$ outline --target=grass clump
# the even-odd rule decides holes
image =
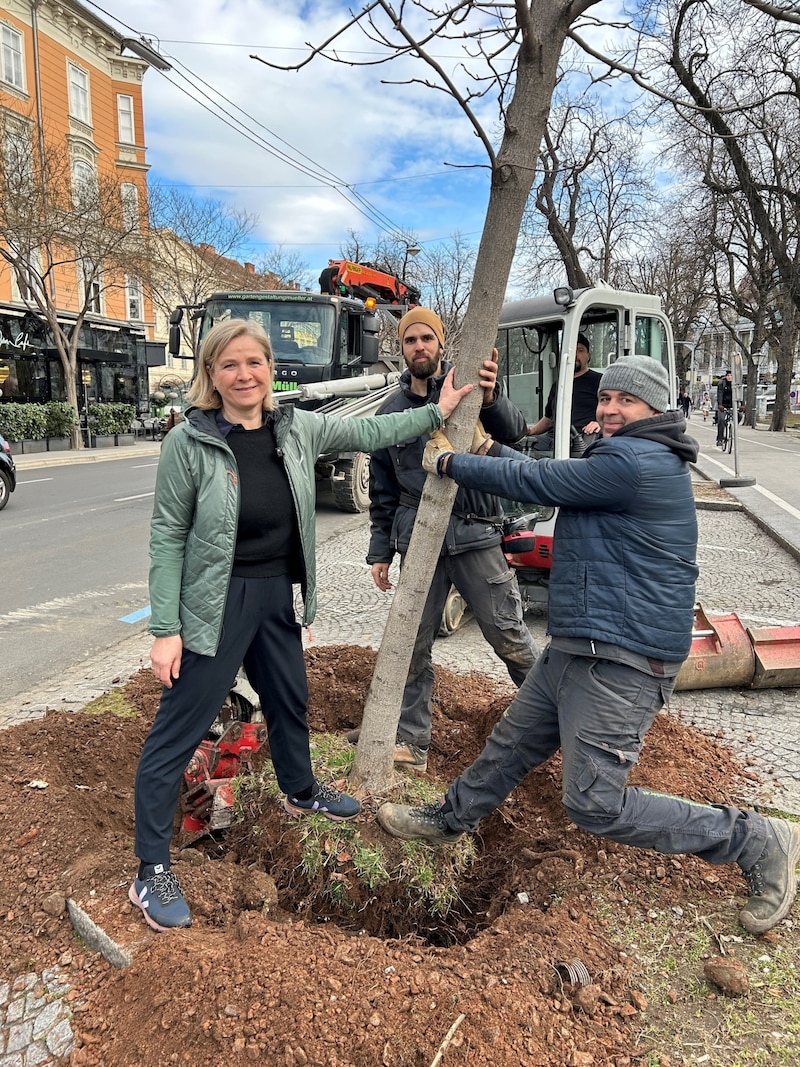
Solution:
[[[136,716],[136,711],[126,699],[123,689],[112,689],[89,702],[83,709],[84,713],[92,715],[112,715],[123,718],[132,718]]]

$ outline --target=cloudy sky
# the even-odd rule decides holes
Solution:
[[[147,38],[172,65],[171,72],[147,71],[144,86],[148,157],[153,177],[196,190],[198,194],[234,203],[260,216],[254,239],[255,255],[276,244],[301,255],[313,268],[335,255],[352,228],[368,242],[384,231],[412,231],[421,243],[446,238],[457,231],[477,242],[489,189],[484,151],[464,117],[443,93],[410,84],[381,84],[382,79],[401,81],[426,74],[423,65],[408,59],[389,65],[353,67],[318,58],[298,72],[273,70],[250,57],[253,53],[273,63],[290,66],[308,54],[306,42],[319,45],[351,18],[344,0],[201,0],[140,0],[134,5],[122,0],[83,1],[126,36]],[[341,56],[349,61],[374,60],[384,52],[354,28],[336,42]],[[447,43],[435,52],[445,70],[464,83],[458,66],[463,54],[459,45]],[[484,118],[492,130],[497,113],[489,104]],[[277,157],[281,151],[305,167],[306,172]]]

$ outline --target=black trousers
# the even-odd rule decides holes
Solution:
[[[221,642],[215,657],[206,656],[184,649],[179,677],[170,688],[164,688],[153,726],[146,740],[136,774],[135,790],[136,854],[143,862],[168,864],[171,838],[183,773],[197,746],[206,736],[228,694],[240,665],[244,665],[249,681],[259,695],[268,730],[270,751],[280,789],[292,794],[310,787],[314,780],[310,757],[307,712],[308,691],[300,627],[296,620],[291,580],[287,575],[271,578],[231,578],[225,609]]]

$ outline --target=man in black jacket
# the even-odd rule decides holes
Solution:
[[[513,682],[519,687],[539,653],[525,622],[517,581],[501,550],[501,502],[496,496],[479,491],[459,489],[416,638],[399,721],[394,763],[425,772],[431,736],[431,697],[433,686],[432,649],[451,584],[463,595],[487,640],[505,664]],[[428,439],[427,435],[372,454],[370,466],[370,510],[371,536],[367,559],[376,585],[381,591],[390,591],[389,568],[395,554],[406,556],[426,476],[422,463],[423,450]],[[401,410],[436,401],[450,365],[443,357],[445,330],[440,318],[427,308],[415,307],[400,320],[398,332],[407,369],[400,380],[400,391],[383,405],[380,413]],[[500,391],[497,382],[496,351],[480,371],[484,397],[480,418],[488,435],[502,443],[513,444],[526,433],[525,417]]]
[[[733,393],[732,374],[729,369],[718,381],[717,390],[717,438],[716,443],[718,447],[721,447],[723,442],[725,418],[727,412],[731,411],[733,404]]]

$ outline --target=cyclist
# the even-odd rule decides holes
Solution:
[[[723,447],[724,428],[727,414],[732,410],[733,402],[733,393],[732,372],[728,369],[719,380],[717,387],[717,438],[716,443],[717,447]]]

